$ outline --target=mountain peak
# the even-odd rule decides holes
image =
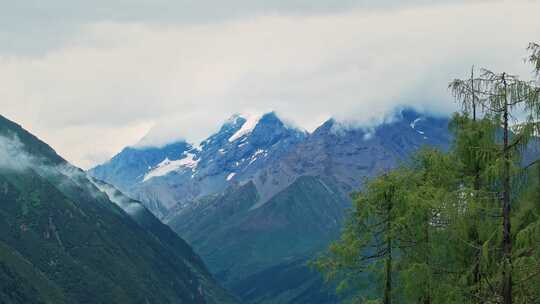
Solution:
[[[244,120],[241,126],[228,140],[229,142],[233,142],[242,137],[252,132],[255,128],[263,116],[259,115],[245,115],[245,117],[241,116],[239,116],[238,120],[242,119]]]
[[[275,111],[270,111],[272,112],[268,112],[262,115],[261,120],[274,120],[281,121],[281,120],[278,116]]]
[[[223,124],[221,128],[221,130],[228,129],[232,127],[239,126],[243,124],[246,120],[246,119],[243,115],[236,113],[238,114],[234,114],[227,119]]]
[[[431,116],[431,115],[423,113],[421,113],[415,109],[409,107],[405,107],[396,111],[394,115],[393,116],[397,117],[402,120],[405,121],[413,121],[421,117],[427,116]]]
[[[410,107],[400,107],[391,111],[380,117],[371,119],[371,120],[365,122],[361,122],[353,120],[340,120],[332,117],[328,119],[313,132],[315,134],[332,132],[333,133],[340,133],[349,130],[349,131],[356,130],[372,129],[380,127],[384,125],[390,125],[400,121],[408,124],[413,122],[416,120],[421,120],[433,116],[428,114],[422,113]]]

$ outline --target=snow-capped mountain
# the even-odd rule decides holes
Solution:
[[[394,167],[416,150],[423,146],[430,146],[447,148],[451,138],[448,129],[448,119],[426,116],[411,110],[406,109],[396,113],[387,122],[371,128],[357,128],[343,125],[333,119],[328,120],[318,128],[280,163],[281,171],[296,176],[310,175],[331,177],[337,181],[342,191],[347,193],[360,187],[365,177],[372,177]],[[284,180],[277,175],[276,180]]]
[[[447,118],[437,118],[406,109],[398,111],[384,123],[370,128],[355,127],[330,119],[310,134],[285,125],[274,112],[259,116],[232,116],[219,130],[195,147],[188,144],[180,145],[171,153],[162,152],[150,166],[139,165],[136,177],[128,182],[128,194],[141,201],[179,234],[190,242],[204,258],[212,272],[247,303],[270,303],[279,297],[294,299],[289,302],[335,303],[336,299],[324,292],[321,281],[303,263],[317,251],[322,249],[339,234],[345,210],[350,204],[349,193],[360,188],[365,178],[374,176],[394,167],[424,145],[446,149],[451,141]],[[122,177],[123,165],[115,164],[125,157],[115,156],[111,161],[91,171],[95,176],[113,184]],[[275,275],[300,278],[293,282],[287,282],[287,290],[281,290],[278,284],[258,284],[261,280],[272,282]],[[143,149],[139,154],[148,155]]]
[[[108,162],[88,171],[95,177],[116,185],[119,189],[144,202],[148,208],[158,216],[164,218],[173,210],[181,209],[185,204],[198,198],[224,191],[230,184],[248,181],[261,169],[278,160],[291,149],[307,137],[307,133],[288,126],[281,121],[274,112],[258,116],[245,116],[235,115],[225,122],[218,132],[214,133],[195,147],[182,141],[160,148],[126,148]]]
[[[175,161],[183,157],[184,153],[192,149],[191,145],[182,140],[181,142],[172,143],[162,147],[126,147],[109,161],[88,171],[95,177],[113,184],[122,191],[126,193],[129,192],[132,186],[144,180],[145,176],[153,169],[157,167],[166,160]]]

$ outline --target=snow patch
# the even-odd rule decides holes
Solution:
[[[248,166],[250,165],[258,159],[258,156],[264,153],[264,157],[265,156],[267,155],[267,151],[262,149],[258,149],[251,157],[251,159],[248,165]]]
[[[412,122],[410,123],[410,127],[413,129],[415,129],[416,124],[424,118],[420,117],[418,118],[417,118]]]
[[[144,182],[154,177],[163,176],[168,174],[171,172],[176,171],[183,168],[189,168],[192,170],[196,168],[198,164],[199,160],[194,159],[195,155],[191,153],[187,153],[186,157],[179,160],[170,161],[167,157],[153,169],[144,176],[143,181]]]
[[[420,121],[424,119],[423,117],[418,117],[420,118],[416,118],[413,122],[410,123],[410,127],[415,130],[418,134],[423,135],[425,134],[425,132],[420,130],[414,129],[416,128],[416,124]],[[425,135],[424,138],[425,139],[426,139]]]
[[[251,115],[253,116],[248,116],[240,129],[227,140],[230,142],[232,142],[252,132],[258,123],[261,117],[261,115]]]
[[[193,151],[200,152],[202,151],[202,147],[200,142],[198,145],[193,145],[192,148]]]
[[[366,141],[370,140],[371,139],[375,136],[375,130],[371,128],[366,130],[363,136],[363,140]]]
[[[237,174],[235,173],[231,173],[227,176],[226,180],[229,181]]]
[[[266,152],[266,151],[262,149],[258,149],[253,155],[252,157],[256,157],[258,155]]]

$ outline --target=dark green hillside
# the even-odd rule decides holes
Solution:
[[[336,303],[340,302],[333,289],[324,283],[322,276],[318,275],[315,270],[307,266],[308,261],[304,259],[298,259],[270,267],[247,277],[233,284],[232,289],[240,297],[248,303],[309,303],[311,304]]]
[[[301,303],[315,303],[320,299],[321,303],[328,303],[329,295],[322,286],[322,279],[307,267],[305,261],[316,252],[326,246],[328,242],[338,235],[343,214],[348,201],[340,195],[331,182],[324,182],[317,177],[303,176],[260,207],[256,187],[251,183],[230,189],[221,195],[210,197],[195,203],[168,223],[177,232],[191,242],[218,278],[246,301],[253,303],[269,301],[273,303],[290,303],[291,298],[306,296]]]
[[[90,181],[82,171],[69,165],[49,147],[13,123],[0,116],[0,152],[0,221],[0,303],[235,303],[234,299],[216,284],[200,259],[186,243],[139,205],[127,213],[113,202]]]

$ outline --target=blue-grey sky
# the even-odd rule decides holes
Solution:
[[[363,124],[370,124],[398,105],[409,105],[432,112],[449,113],[454,106],[446,88],[449,79],[465,76],[471,65],[518,73],[524,78],[531,78],[530,67],[523,63],[527,42],[540,40],[540,2],[527,0],[487,1],[414,0],[410,1],[343,0],[339,1],[305,0],[256,1],[252,0],[211,1],[161,0],[98,0],[92,1],[56,0],[46,1],[28,0],[14,1],[0,0],[0,97],[3,115],[20,123],[49,143],[60,153],[75,164],[86,168],[107,159],[124,146],[133,144],[150,131],[157,144],[175,138],[186,138],[195,142],[211,132],[227,117],[236,112],[260,112],[275,110],[288,121],[310,130],[330,116]]]

